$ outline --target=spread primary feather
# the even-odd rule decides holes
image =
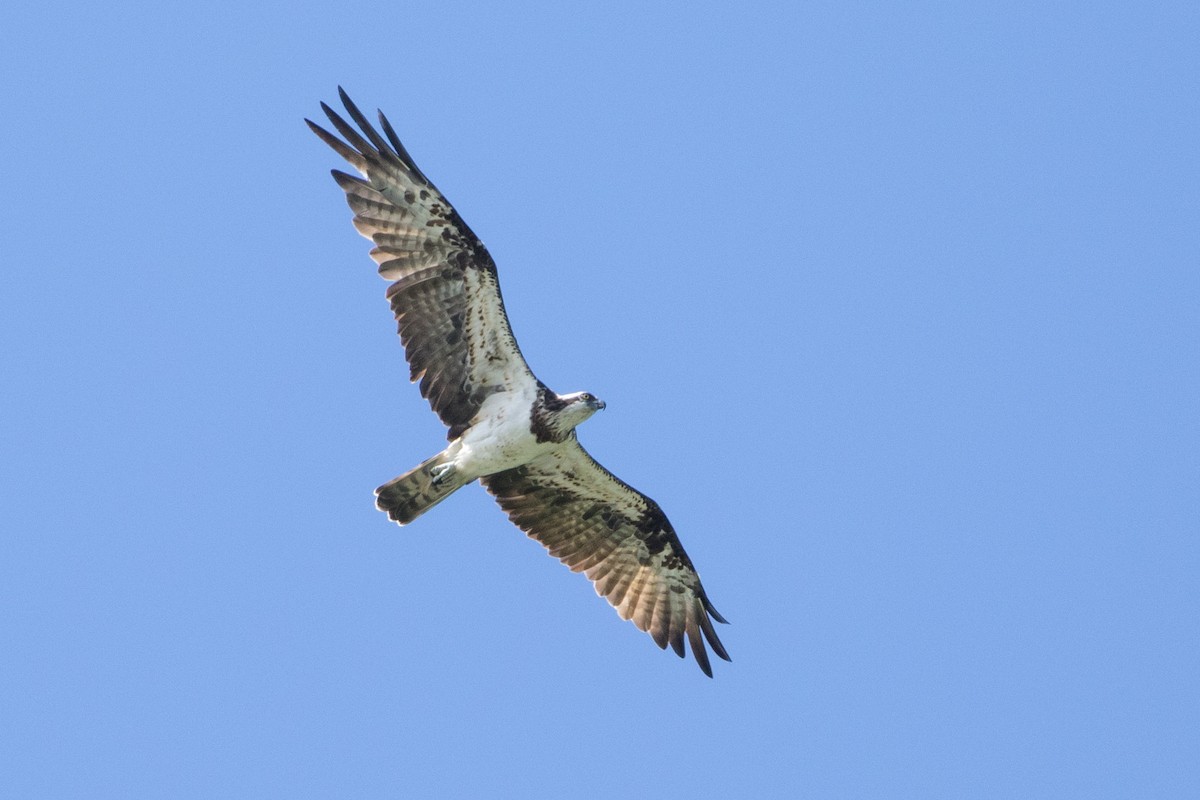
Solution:
[[[605,405],[587,392],[557,395],[537,379],[520,353],[506,316],[494,262],[482,243],[408,155],[385,116],[378,114],[382,135],[339,88],[340,97],[354,126],[322,102],[322,109],[341,138],[307,119],[308,126],[358,172],[361,177],[334,170],[334,179],[345,192],[358,231],[375,244],[370,254],[390,284],[387,293],[414,381],[449,430],[446,449],[376,490],[378,507],[404,526],[466,484],[479,479],[514,523],[575,572],[583,572],[621,616],[682,657],[685,639],[702,671],[712,676],[705,643],[721,658],[730,660],[714,629],[712,621],[725,622],[708,599],[695,568],[660,506],[604,469],[579,445],[574,428]]]

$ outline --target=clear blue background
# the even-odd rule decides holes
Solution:
[[[0,367],[0,793],[13,797],[1180,797],[1200,795],[1200,413],[1200,12],[1195,4],[999,3],[577,4],[392,3],[137,4],[8,5],[0,23],[0,257],[3,261]],[[373,509],[371,489],[441,448],[443,432],[407,377],[380,281],[328,171],[340,160],[302,126],[341,83],[366,108],[384,107],[414,155],[494,252],[519,342],[542,379],[560,391],[590,389],[609,403],[580,436],[602,462],[664,505],[730,625],[715,680],[660,650],[510,524],[477,486],[402,531]]]

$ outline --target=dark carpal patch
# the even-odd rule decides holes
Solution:
[[[487,397],[498,391],[529,392],[537,385],[528,425],[537,442],[559,442],[525,465],[481,478],[513,522],[574,571],[582,572],[624,617],[652,636],[657,646],[685,655],[685,639],[704,674],[713,675],[704,642],[720,657],[729,660],[712,624],[724,621],[709,600],[675,532],[657,504],[600,466],[579,445],[569,421],[587,414],[571,414],[571,403],[537,381],[521,356],[508,323],[494,263],[483,244],[416,165],[386,118],[379,114],[382,135],[339,88],[339,96],[356,128],[323,102],[320,106],[341,138],[308,120],[309,127],[363,177],[332,171],[354,214],[354,227],[375,244],[370,253],[382,277],[392,282],[387,294],[410,367],[410,375],[448,428],[451,441],[461,437],[476,420]],[[406,524],[458,487],[441,468],[445,452],[378,489],[378,505],[395,521]],[[585,395],[581,399],[597,408],[595,399]]]
[[[650,555],[657,555],[665,549],[674,535],[672,527],[659,506],[654,501],[649,501],[641,517],[636,523],[637,538],[645,543]],[[671,567],[685,563],[672,554],[668,556],[679,562]],[[685,562],[690,567],[690,562]]]
[[[359,126],[361,133],[324,103],[320,106],[345,142],[310,121],[310,129],[366,177],[357,177],[334,169],[333,174],[355,215],[355,227],[377,245],[371,253],[384,277],[394,281],[387,292],[411,368],[410,375],[455,439],[463,433],[479,410],[480,397],[473,386],[477,376],[475,354],[469,352],[471,337],[467,314],[495,308],[494,319],[504,320],[503,305],[495,279],[495,263],[481,241],[420,170],[399,140],[387,119],[380,115],[383,136],[340,89],[340,96],[351,119]],[[490,366],[520,355],[514,344],[508,352],[478,354]],[[512,342],[511,331],[502,330],[500,341]]]
[[[662,509],[651,499],[627,486],[579,449],[558,451],[554,457],[481,479],[516,524],[572,569],[585,572],[604,596],[638,627],[650,633],[660,647],[669,646],[682,657],[685,637],[702,671],[711,676],[705,641],[721,659],[729,658],[713,627],[713,621],[724,621],[712,606],[689,559]]]

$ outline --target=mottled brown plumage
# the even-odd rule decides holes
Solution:
[[[723,659],[730,660],[712,625],[724,621],[711,604],[671,524],[654,501],[625,484],[593,460],[578,442],[574,428],[605,405],[587,392],[560,396],[539,382],[520,354],[505,313],[493,260],[481,242],[408,155],[386,118],[380,113],[382,136],[339,88],[339,95],[358,130],[323,103],[323,110],[342,139],[306,119],[311,129],[362,174],[362,178],[334,170],[334,179],[345,192],[358,231],[374,243],[371,254],[384,278],[392,281],[387,292],[414,380],[448,429],[449,448],[377,489],[377,505],[399,524],[408,524],[464,484],[479,478],[514,522],[575,572],[583,572],[620,615],[683,657],[685,637],[701,670],[712,676],[705,642]]]
[[[418,169],[381,113],[380,121],[391,142],[383,140],[343,91],[338,90],[349,114],[366,134],[370,142],[323,102],[322,109],[350,146],[307,119],[310,128],[369,180],[335,170],[331,171],[354,213],[354,227],[376,245],[370,252],[382,277],[393,281],[387,292],[410,367],[410,380],[420,381],[420,391],[449,430],[448,438],[454,440],[470,423],[495,382],[508,367],[533,377],[520,354],[507,322],[493,260],[480,241],[431,182]],[[502,346],[492,348],[483,364],[470,351],[473,341],[466,333],[469,326],[477,327],[474,343],[490,338]]]
[[[581,446],[568,447],[517,468],[480,479],[515,523],[575,572],[583,572],[620,615],[651,635],[661,649],[670,644],[677,654],[684,656],[683,637],[687,635],[694,656],[706,674],[712,675],[701,631],[719,657],[730,660],[709,619],[725,622],[709,601],[691,562],[669,521],[655,502],[624,483],[592,459]]]

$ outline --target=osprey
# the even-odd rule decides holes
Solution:
[[[558,395],[537,379],[521,355],[507,319],[492,257],[450,204],[415,164],[381,111],[378,118],[386,140],[339,87],[340,98],[359,132],[323,102],[320,106],[342,139],[307,119],[310,128],[364,177],[333,170],[334,181],[344,190],[358,231],[376,245],[370,252],[382,277],[392,282],[387,292],[414,381],[448,429],[449,447],[376,490],[377,507],[402,526],[408,524],[466,484],[478,480],[494,495],[510,520],[575,572],[583,572],[620,615],[683,658],[685,634],[700,669],[712,676],[704,639],[719,657],[730,660],[711,622],[726,622],[710,603],[691,561],[659,505],[597,464],[577,441],[575,428],[606,405],[587,391]]]

